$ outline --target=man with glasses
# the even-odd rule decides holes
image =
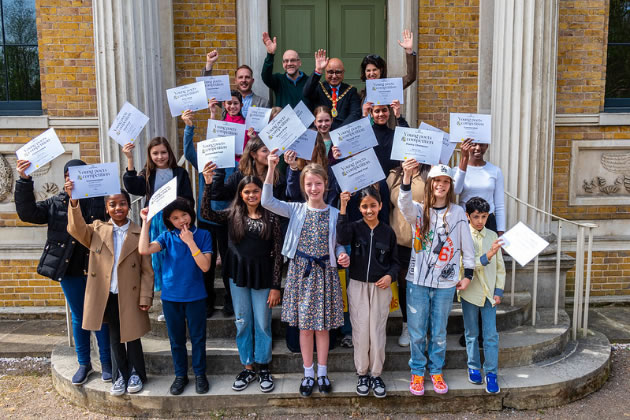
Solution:
[[[277,46],[277,40],[275,36],[272,40],[268,33],[264,32],[262,38],[264,44],[267,50],[267,55],[265,59],[261,73],[262,81],[274,92],[275,100],[274,105],[283,108],[288,104],[294,107],[303,99],[303,89],[308,77],[300,70],[301,62],[299,55],[296,50],[286,50],[283,55],[282,60],[282,66],[286,73],[272,73],[275,53]]]
[[[355,121],[361,118],[361,103],[356,88],[343,82],[345,70],[343,63],[339,58],[327,58],[325,50],[320,49],[315,54],[315,72],[307,79],[303,92],[304,96],[309,102],[311,109],[321,106],[326,106],[330,108],[332,113],[333,119],[331,129],[335,129]],[[320,81],[321,76],[325,71],[325,82]]]

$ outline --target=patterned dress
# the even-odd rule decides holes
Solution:
[[[282,320],[302,330],[328,330],[342,326],[344,322],[342,294],[337,268],[331,266],[329,258],[322,259],[321,263],[326,268],[315,262],[296,254],[295,258],[290,261],[282,307]],[[328,243],[329,229],[329,207],[323,210],[308,209],[297,247],[297,251],[313,257],[320,258],[329,255]],[[308,278],[304,276],[310,266],[310,271]]]

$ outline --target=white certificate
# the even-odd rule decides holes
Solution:
[[[223,137],[234,136],[235,140],[235,147],[234,145],[235,154],[240,155],[243,153],[244,145],[244,141],[246,129],[244,124],[235,123],[217,120],[209,119],[207,127],[207,139],[211,139],[219,137]]]
[[[373,184],[386,178],[374,150],[371,148],[332,166],[333,173],[342,191],[354,192]]]
[[[125,103],[116,117],[108,132],[109,136],[122,146],[135,141],[143,129],[149,121],[149,117],[140,111],[128,102]]]
[[[502,248],[523,267],[533,259],[550,244],[538,235],[522,222],[518,222],[513,228],[506,232],[500,238],[503,242]]]
[[[383,78],[381,79],[370,79],[366,80],[366,102],[371,102],[375,105],[390,105],[394,100],[398,100],[402,105],[404,102],[402,78]]]
[[[254,128],[254,131],[259,132],[268,124],[271,112],[271,108],[257,107],[250,107],[248,110],[246,119],[245,124],[246,129]]]
[[[306,129],[289,104],[273,119],[258,135],[270,151],[278,148],[278,155],[282,155],[296,139],[302,135]]]
[[[338,147],[341,153],[342,157],[347,157],[358,153],[369,148],[376,146],[378,142],[371,125],[369,116],[339,128],[330,132],[330,136],[333,144]]]
[[[50,128],[24,145],[16,151],[17,158],[20,160],[27,160],[31,162],[31,165],[25,170],[25,174],[29,175],[65,152],[65,151],[54,129],[55,128]]]
[[[468,138],[472,139],[477,143],[482,143],[491,144],[491,115],[487,114],[472,114],[450,113],[450,141],[456,143],[461,142]]]
[[[303,101],[300,101],[294,108],[295,113],[300,119],[305,127],[309,128],[314,121],[315,117],[309,109],[304,103]]]
[[[208,100],[214,98],[218,101],[228,101],[232,99],[230,87],[229,76],[227,75],[220,75],[218,76],[204,76],[196,77],[196,82],[204,82],[205,86],[206,96]]]
[[[72,199],[76,199],[107,196],[120,193],[120,176],[118,163],[112,162],[110,163],[76,166],[68,168],[68,174],[70,179],[74,183],[72,191]]]
[[[297,157],[310,161],[312,158],[313,151],[318,133],[317,131],[308,129],[297,139],[293,143],[289,148],[289,150],[293,150],[297,153]]]
[[[208,108],[208,99],[206,95],[205,82],[197,82],[191,84],[175,87],[166,91],[170,110],[173,117],[180,116],[184,111],[189,110],[196,111]]]
[[[162,210],[177,198],[177,177],[174,177],[154,193],[151,198],[148,205],[148,211],[147,220],[149,220],[158,213]]]
[[[419,125],[419,129],[424,130],[433,131],[442,133],[443,137],[442,142],[442,147],[440,155],[440,159],[439,163],[447,165],[449,164],[451,157],[458,143],[451,143],[449,134],[437,128],[423,122]]]
[[[211,161],[217,165],[217,168],[233,168],[235,165],[235,158],[234,145],[235,141],[234,136],[229,136],[227,137],[219,137],[199,142],[197,146],[198,165],[199,171],[202,171],[207,162]]]
[[[443,137],[442,133],[426,130],[421,130],[413,128],[396,127],[393,140],[391,156],[391,160],[396,160],[403,161],[412,158],[416,159],[420,163],[432,165],[437,165],[439,162]]]

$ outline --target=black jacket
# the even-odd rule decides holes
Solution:
[[[156,172],[152,172],[149,178],[148,189],[143,169],[139,174],[134,170],[130,171],[126,170],[123,176],[123,181],[125,189],[131,194],[139,196],[146,196],[146,206],[154,192]],[[195,201],[188,172],[183,168],[179,166],[173,169],[173,174],[177,179],[177,196],[189,199],[193,206],[194,206]]]
[[[83,275],[87,272],[89,257],[89,251],[76,241],[67,231],[68,220],[67,213],[69,197],[65,192],[36,203],[34,192],[33,181],[20,178],[16,181],[15,198],[16,210],[19,218],[24,222],[36,224],[48,224],[47,239],[36,273],[60,282],[65,275]],[[79,201],[84,220],[89,224],[97,220],[105,220],[105,207],[103,198],[80,199]]]
[[[336,108],[339,114],[332,120],[331,131],[360,119],[362,115],[360,98],[355,87],[352,87],[337,103]],[[304,96],[308,101],[311,106],[311,111],[320,106],[326,106],[332,109],[332,102],[322,90],[322,84],[332,98],[332,91],[330,85],[325,81],[320,85],[321,74],[312,73],[307,80],[303,92]],[[338,96],[343,95],[350,86],[342,82],[339,86]]]
[[[377,139],[378,145],[374,147],[374,151],[385,174],[387,175],[393,169],[401,165],[399,161],[391,160],[391,155],[395,130],[390,129],[387,124],[383,125],[373,124],[372,127],[374,133]],[[396,120],[399,127],[409,127],[409,126],[405,119],[401,116]]]
[[[210,194],[210,199],[214,201],[227,201],[231,202],[237,194],[238,186],[241,180],[245,177],[241,171],[237,169],[225,180],[225,169],[218,169],[214,171]],[[279,173],[278,181],[273,188],[274,197],[281,200],[286,200],[286,180],[282,173]],[[204,203],[204,205],[210,205],[210,203]]]
[[[398,260],[396,236],[392,228],[384,223],[380,223],[372,230],[362,219],[354,222],[348,222],[348,216],[339,214],[336,230],[337,242],[342,245],[351,245],[350,266],[350,278],[358,281],[371,282],[376,282],[382,277],[389,274],[394,282],[397,278],[400,267]]]

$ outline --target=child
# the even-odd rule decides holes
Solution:
[[[209,271],[211,261],[212,247],[211,235],[207,231],[194,227],[195,211],[188,200],[179,197],[162,210],[162,219],[168,230],[159,235],[156,240],[149,243],[149,232],[151,223],[156,216],[147,221],[148,208],[141,210],[141,217],[143,221],[140,239],[139,248],[140,255],[148,255],[165,250],[163,265],[163,285],[161,297],[176,377],[169,390],[172,395],[181,395],[188,382],[187,371],[186,326],[190,337],[192,346],[192,364],[196,379],[196,392],[200,394],[207,393],[209,388],[206,372],[206,322],[205,303],[207,295],[204,286],[203,272]]]
[[[466,347],[468,358],[468,380],[474,384],[483,384],[483,379],[480,372],[481,367],[478,340],[479,332],[478,315],[481,314],[484,343],[484,361],[483,368],[485,375],[486,391],[493,394],[501,391],[497,381],[499,337],[496,328],[496,307],[501,301],[505,279],[505,268],[501,251],[502,241],[498,239],[496,233],[485,227],[490,213],[490,204],[481,197],[472,197],[466,203],[466,211],[474,245],[476,266],[474,280],[466,289],[458,293],[461,303],[465,329]]]
[[[320,394],[330,394],[332,387],[326,371],[329,345],[329,330],[341,326],[343,322],[343,304],[336,258],[341,266],[348,267],[350,260],[343,247],[336,242],[336,225],[339,211],[325,203],[324,194],[327,183],[327,173],[320,165],[314,164],[307,165],[301,173],[300,183],[303,191],[307,198],[307,203],[287,203],[273,197],[272,186],[274,171],[279,159],[274,149],[268,156],[268,170],[261,201],[263,207],[281,216],[290,218],[282,250],[282,254],[291,260],[289,266],[282,309],[282,321],[300,328],[300,344],[304,367],[304,377],[299,388],[300,394],[305,397],[311,396],[314,385],[313,353],[314,335],[316,339],[318,365],[317,378]]]
[[[415,226],[410,268],[407,277],[407,313],[411,347],[411,357],[409,363],[412,375],[410,386],[410,392],[415,395],[424,395],[424,377],[427,359],[424,353],[430,320],[430,339],[428,343],[429,362],[428,366],[435,393],[445,394],[449,389],[442,374],[446,349],[446,328],[455,290],[464,290],[472,279],[475,265],[473,244],[464,211],[460,206],[454,205],[453,180],[450,167],[443,165],[435,165],[429,172],[426,184],[423,204],[413,202],[411,194],[411,177],[418,164],[413,158],[403,162],[403,179],[398,200],[398,206],[406,221]],[[463,256],[464,274],[463,279],[458,281],[460,260]]]
[[[322,141],[325,146],[325,154],[332,160],[330,152],[332,145],[332,141],[330,135],[330,131],[332,124],[333,119],[332,114],[330,108],[323,106],[319,106],[314,109],[313,114],[315,117],[314,125],[318,132],[317,139]]]
[[[110,395],[119,396],[126,392],[135,393],[140,391],[147,379],[142,347],[140,338],[150,330],[148,311],[152,304],[154,280],[150,257],[139,255],[138,246],[140,227],[127,218],[131,201],[128,193],[122,189],[121,193],[105,197],[106,211],[110,218],[109,222],[96,221],[87,225],[82,216],[78,200],[70,199],[67,230],[75,239],[90,250],[89,271],[86,287],[84,309],[83,328],[87,330],[99,330],[104,320],[108,323],[112,358],[113,380]],[[66,181],[66,189],[71,193],[73,186],[72,181]]]
[[[368,187],[358,192],[360,210],[363,216],[361,221],[349,222],[346,213],[346,207],[350,198],[350,192],[343,192],[340,197],[341,201],[340,215],[337,224],[338,241],[341,245],[351,245],[350,280],[347,287],[348,302],[352,331],[355,367],[359,376],[356,391],[359,396],[368,396],[371,387],[376,398],[386,397],[386,387],[381,375],[385,358],[386,328],[392,294],[390,284],[396,278],[399,268],[397,253],[396,237],[392,228],[385,224],[379,223],[378,214],[382,206],[380,194],[374,187]]]
[[[275,388],[269,366],[272,357],[271,308],[280,302],[281,279],[283,258],[281,252],[282,235],[278,216],[261,207],[260,202],[263,184],[257,177],[247,176],[240,181],[236,197],[228,209],[216,212],[210,206],[210,194],[213,172],[216,166],[209,161],[203,172],[207,185],[202,204],[203,215],[210,221],[228,226],[228,249],[222,265],[224,276],[229,278],[229,284],[232,294],[237,332],[236,340],[241,362],[245,368],[237,377],[231,389],[242,392],[257,376],[252,363],[258,364],[260,391],[269,392]]]
[[[231,90],[231,99],[222,103],[225,110],[222,120],[228,122],[239,124],[245,124],[246,121],[242,113],[243,102],[241,93],[236,90]],[[214,98],[209,99],[209,107],[211,114],[210,118],[216,120],[220,118],[220,108],[218,105],[218,101]],[[250,137],[247,131],[245,134],[243,146],[246,146],[250,138]],[[240,150],[236,150],[236,155],[240,156],[244,152]]]

